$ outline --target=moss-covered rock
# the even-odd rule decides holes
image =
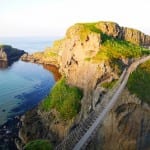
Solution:
[[[34,140],[36,141],[32,141],[26,144],[24,148],[24,150],[53,150],[53,148],[51,144],[48,140]]]

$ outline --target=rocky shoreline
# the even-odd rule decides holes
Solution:
[[[18,141],[19,141],[18,134],[19,130],[21,126],[20,116],[17,116],[13,117],[14,118],[8,120],[7,122],[0,126],[0,149],[3,150],[17,150],[17,147],[15,143]]]
[[[54,67],[59,68],[59,65],[56,59],[57,58],[51,58],[47,59],[43,58],[43,53],[41,52],[37,52],[39,53],[31,54],[25,53],[25,54],[21,56],[21,59],[22,61],[34,63],[44,65],[42,66],[47,65],[56,66]]]

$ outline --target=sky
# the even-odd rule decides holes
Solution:
[[[116,22],[120,25],[138,29],[147,34],[150,34],[150,22],[149,18],[150,4],[150,0],[0,0],[0,37],[11,37],[36,36],[40,37],[45,36],[51,37],[54,36],[64,36],[67,28],[76,23],[83,22],[110,21]]]

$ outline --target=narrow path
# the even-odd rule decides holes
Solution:
[[[97,111],[92,112],[89,116],[85,121],[81,122],[80,126],[76,128],[73,132],[68,135],[61,144],[56,147],[57,150],[77,150],[84,149],[92,137],[96,130],[97,129],[99,128],[108,112],[112,109],[118,98],[121,94],[127,83],[130,73],[132,73],[137,67],[139,65],[150,59],[150,56],[149,56],[141,58],[141,59],[134,62],[129,66],[128,70],[124,70],[124,71],[121,76],[118,83],[119,83],[111,97],[108,96],[109,100],[108,102],[107,99],[107,98],[101,101],[105,103],[101,105],[95,110]]]

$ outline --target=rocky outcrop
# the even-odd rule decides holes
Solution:
[[[42,52],[37,52],[33,54],[30,55],[28,54],[23,55],[21,58],[24,62],[25,61],[41,64],[48,65],[56,65],[54,66],[59,67],[58,56],[58,52],[62,42],[63,42],[63,40],[59,40],[54,42],[52,47],[50,47],[52,48],[48,47]]]
[[[30,141],[37,139],[46,139],[50,140],[53,145],[56,146],[65,136],[74,123],[74,119],[66,121],[63,121],[57,118],[56,111],[42,112],[39,107],[36,108],[29,111],[23,116],[22,117],[21,122],[22,120],[22,127],[19,132],[19,136],[22,142],[17,144],[21,147],[22,147],[27,143]]]
[[[143,33],[137,30],[129,28],[123,28],[122,33],[122,39],[123,39],[132,43],[137,44],[143,46],[150,46],[150,36],[146,35]]]
[[[120,27],[117,23],[111,22],[99,22],[95,24],[95,27],[100,30],[104,33],[110,36],[120,39],[128,41],[132,43],[137,44],[143,46],[150,46],[150,36],[146,35],[140,31],[135,29],[124,27]]]
[[[44,54],[44,52],[36,52],[38,53],[30,54],[32,55],[25,53],[27,54],[24,54],[21,58],[22,61],[25,61],[39,64],[48,65],[56,65],[54,66],[59,67],[58,60],[57,62],[57,57],[56,56],[50,57],[49,56]]]
[[[1,47],[0,45],[0,60],[3,61],[7,61],[12,62],[17,60],[24,54],[26,53],[22,50],[19,50],[11,47],[11,46],[6,45],[2,45]]]
[[[88,149],[93,150],[100,150],[98,149],[105,150],[127,150],[125,149],[132,150],[137,150],[135,149],[144,150],[149,150],[150,146],[150,140],[149,142],[150,136],[150,120],[149,116],[150,112],[150,107],[145,103],[141,103],[141,100],[136,97],[135,95],[131,95],[128,90],[127,87],[123,92],[116,104],[109,114],[107,115],[101,128],[99,128],[95,136],[92,140],[90,144],[88,145]]]

